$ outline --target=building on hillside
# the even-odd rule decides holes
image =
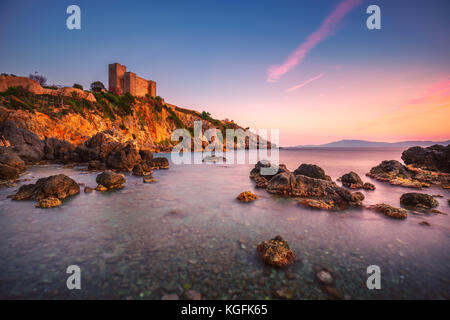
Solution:
[[[109,90],[115,92],[119,94],[129,93],[135,96],[144,96],[148,94],[152,97],[156,97],[156,82],[151,80],[147,80],[138,76],[132,72],[126,71],[126,66],[122,65],[118,63],[109,64]]]

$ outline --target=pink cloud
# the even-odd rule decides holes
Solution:
[[[335,29],[344,16],[356,6],[363,2],[361,0],[345,0],[340,2],[327,18],[323,21],[321,25],[314,33],[310,34],[306,40],[298,46],[296,50],[290,54],[284,62],[280,65],[274,65],[269,67],[268,69],[267,82],[274,82],[278,81],[280,77],[296,66],[305,58],[309,51],[315,47],[320,42],[329,36],[333,34]]]
[[[320,74],[312,78],[307,80],[300,84],[292,87],[286,90],[286,92],[291,92],[300,88],[310,83],[323,77],[323,74]]]
[[[427,89],[425,93],[420,96],[416,98],[410,99],[409,102],[411,104],[420,104],[429,102],[432,100],[440,99],[441,100],[446,100],[450,99],[450,77],[446,78],[448,79],[444,79],[434,84],[434,85]]]

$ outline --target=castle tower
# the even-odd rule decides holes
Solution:
[[[118,63],[112,63],[114,64],[109,64],[109,90],[111,90],[111,88],[118,88],[120,93],[125,93],[124,88],[124,77],[126,70],[126,66],[121,65]]]

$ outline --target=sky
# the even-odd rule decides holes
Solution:
[[[156,81],[158,94],[172,104],[201,111],[206,110],[219,119],[232,119],[242,126],[257,129],[279,129],[281,146],[325,143],[342,139],[359,139],[391,142],[409,140],[450,140],[450,0],[417,1],[413,0],[379,1],[375,0],[267,1],[263,0],[147,1],[45,1],[0,0],[0,72],[26,76],[36,71],[46,76],[49,84],[70,86],[79,82],[87,89],[92,81],[100,80],[107,86],[107,65],[117,61],[142,77]],[[67,6],[75,4],[81,8],[81,30],[67,30]],[[368,30],[366,8],[377,4],[381,10],[381,30]]]

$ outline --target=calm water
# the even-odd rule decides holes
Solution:
[[[35,208],[35,201],[16,202],[5,198],[18,188],[0,189],[0,298],[33,298],[72,299],[82,298],[159,299],[165,294],[177,293],[180,297],[188,288],[198,291],[207,299],[273,299],[277,289],[293,290],[295,299],[324,299],[329,297],[322,292],[314,277],[314,270],[321,266],[332,269],[336,280],[336,288],[345,298],[356,299],[450,298],[450,215],[410,215],[406,221],[397,221],[364,209],[335,212],[309,210],[289,200],[276,198],[262,190],[255,190],[248,176],[253,165],[173,165],[169,170],[154,171],[157,184],[142,184],[142,178],[128,176],[125,189],[107,193],[80,194],[64,202],[62,207],[47,210]],[[365,204],[386,203],[398,206],[401,194],[412,190],[380,183],[363,175],[382,160],[400,159],[401,149],[337,150],[322,150],[280,151],[280,161],[293,170],[301,163],[313,163],[322,167],[334,179],[352,170],[377,186],[376,191],[362,191],[366,196]],[[283,235],[301,260],[285,270],[278,270],[266,266],[256,257],[255,248],[259,242],[273,237],[278,234]],[[30,167],[26,177],[33,180],[58,173],[63,173],[94,188],[96,174],[85,174],[76,169],[63,169],[58,165]],[[80,266],[82,274],[82,289],[69,291],[66,287],[66,267],[74,264]],[[368,290],[365,285],[368,265],[378,265],[381,269],[381,290]],[[253,190],[261,199],[249,204],[241,204],[234,199],[241,191]],[[450,192],[432,187],[424,192],[444,195],[438,199],[441,211],[450,212],[447,202]],[[431,227],[418,225],[423,220],[429,221]]]

